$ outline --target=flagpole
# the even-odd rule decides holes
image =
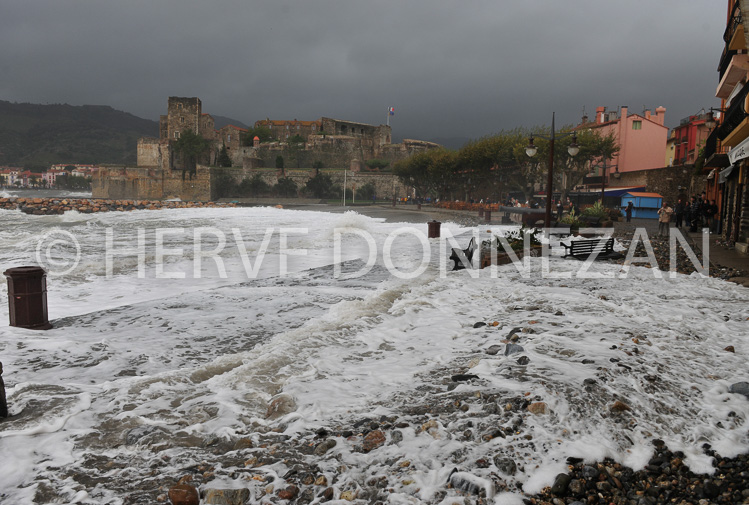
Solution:
[[[386,113],[386,125],[389,126],[390,111],[390,107],[388,107]]]
[[[346,178],[347,172],[348,171],[344,170],[344,179],[343,198],[343,205],[345,208],[346,194],[346,183],[347,185]]]

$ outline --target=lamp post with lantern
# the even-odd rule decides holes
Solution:
[[[721,116],[721,114],[725,113],[725,109],[719,108],[715,108],[711,107],[704,124],[710,131],[717,126],[717,121]],[[715,112],[719,114],[717,118]]]
[[[551,214],[553,187],[554,153],[554,149],[555,139],[557,135],[555,131],[555,114],[553,111],[552,115],[551,132],[550,136],[538,134],[536,136],[550,140],[549,149],[549,157],[547,178],[545,220],[545,228],[551,228]],[[576,156],[579,151],[576,132],[569,132],[565,133],[559,133],[558,136],[563,137],[572,135],[572,142],[568,147],[568,154],[572,157]],[[534,144],[534,136],[532,133],[529,139],[529,144],[526,148],[526,154],[530,157],[534,157],[537,153],[537,148]]]

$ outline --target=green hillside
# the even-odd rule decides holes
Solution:
[[[106,106],[74,106],[63,104],[45,105],[0,101],[0,165],[21,166],[28,168],[46,168],[52,163],[113,164],[136,164],[136,145],[138,138],[145,136],[158,137],[158,122],[144,119]]]

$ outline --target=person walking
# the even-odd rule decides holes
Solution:
[[[676,221],[675,219],[675,227],[681,228],[683,224],[683,220],[685,212],[685,206],[684,202],[680,199],[676,205],[674,209]]]
[[[625,209],[626,221],[627,223],[631,222],[631,219],[634,207],[632,201],[629,201]]]
[[[698,229],[702,224],[703,211],[702,206],[699,199],[698,200],[695,196],[691,197],[690,210],[690,225],[689,232],[694,233],[698,231]]]
[[[658,211],[659,228],[658,233],[658,237],[668,237],[669,233],[669,224],[673,213],[673,209],[665,202],[663,202],[662,207]]]
[[[706,199],[704,207],[704,214],[706,222],[706,226],[708,227],[710,233],[715,233],[714,227],[715,221],[715,215],[718,211],[717,205],[715,204],[715,200],[710,200],[708,204]]]

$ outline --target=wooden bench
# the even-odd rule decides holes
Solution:
[[[452,270],[457,270],[466,268],[462,258],[460,257],[461,253],[465,258],[468,263],[471,263],[473,255],[475,251],[476,247],[476,241],[474,236],[469,243],[467,249],[452,248],[452,253],[449,259],[455,262],[454,266]]]
[[[617,259],[623,257],[620,253],[613,251],[614,239],[612,238],[601,237],[600,239],[580,240],[571,241],[569,245],[562,243],[565,248],[565,258],[571,256],[576,259],[581,260],[585,260],[593,254],[597,254],[596,259]]]

